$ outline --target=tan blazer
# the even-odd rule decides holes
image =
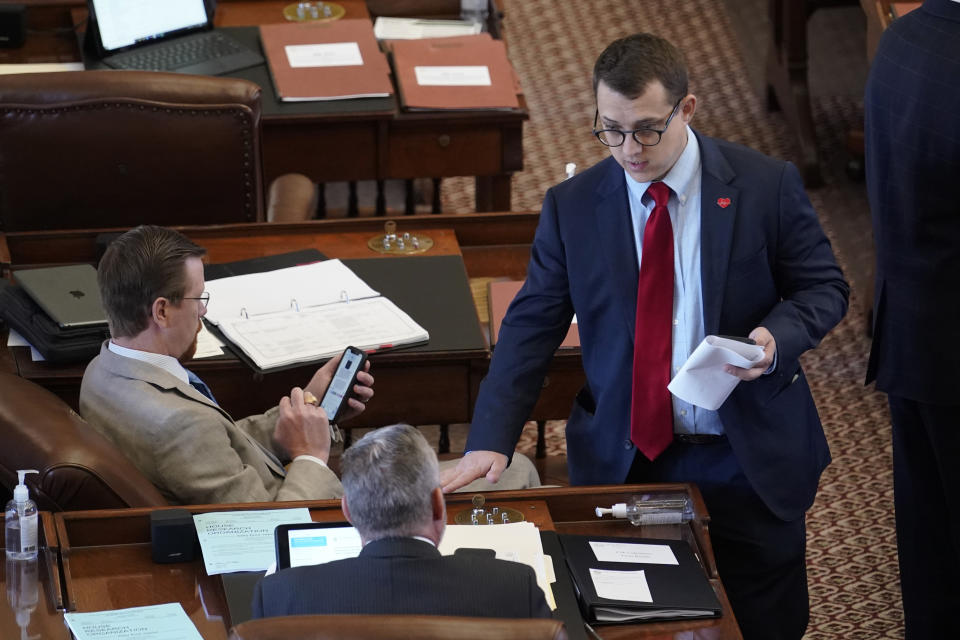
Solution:
[[[338,498],[342,495],[342,487],[334,472],[312,461],[304,460],[292,462],[286,472],[277,458],[286,459],[288,455],[271,440],[277,417],[277,408],[235,422],[229,414],[191,386],[158,367],[113,353],[104,342],[99,356],[90,361],[83,378],[80,396],[80,413],[92,426],[117,445],[172,503],[193,504]]]

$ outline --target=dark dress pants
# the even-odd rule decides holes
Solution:
[[[956,613],[960,604],[960,418],[960,405],[929,405],[889,394],[892,425],[896,527],[905,623],[905,640],[957,637]]]
[[[764,504],[746,479],[725,437],[716,442],[707,444],[674,443],[652,463],[638,452],[627,478],[627,483],[650,482],[691,482],[699,487],[710,515],[709,531],[720,576],[745,640],[800,640],[807,627],[809,611],[805,557],[806,541],[805,518],[788,522],[779,519]]]

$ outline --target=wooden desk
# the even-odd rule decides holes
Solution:
[[[472,376],[477,361],[487,362],[488,352],[469,293],[467,278],[453,231],[438,229],[429,232],[437,244],[422,256],[393,258],[389,267],[365,245],[371,234],[359,232],[326,234],[320,233],[286,234],[267,225],[268,232],[261,235],[231,235],[243,225],[228,225],[226,234],[194,238],[208,249],[210,262],[224,262],[314,247],[330,256],[347,259],[351,268],[376,289],[389,296],[430,332],[431,338],[428,344],[372,355],[371,362],[377,380],[376,395],[362,415],[351,421],[349,427],[380,426],[402,420],[417,424],[469,422],[476,383]],[[235,417],[259,413],[274,404],[294,386],[303,386],[313,373],[317,365],[307,365],[261,375],[233,357],[196,360],[188,365],[217,391],[218,402]],[[19,375],[52,390],[73,408],[78,408],[79,387],[86,364],[61,365],[31,361],[28,348],[11,349]],[[83,231],[82,241],[71,244],[79,257],[81,245],[92,252],[95,235]],[[61,259],[71,251],[52,251],[47,251]],[[67,246],[78,237],[63,234]]]
[[[205,639],[223,639],[231,625],[220,578],[207,576],[201,560],[183,564],[156,565],[150,560],[149,509],[57,513],[54,518],[66,598],[64,602],[70,611],[94,611],[179,601]],[[487,493],[487,504],[516,507],[542,530],[576,534],[633,537],[655,537],[685,540],[698,555],[723,607],[723,617],[712,620],[661,622],[602,627],[603,638],[656,638],[662,640],[694,637],[713,640],[733,640],[741,637],[717,572],[708,533],[708,517],[698,490],[690,485],[657,485],[658,490],[686,491],[694,497],[696,520],[687,524],[636,528],[624,521],[597,520],[593,514],[594,506],[614,504],[653,486],[626,486],[559,488]],[[315,521],[342,519],[338,501],[285,503],[281,506],[308,506]],[[278,503],[187,507],[194,512],[278,507]],[[471,495],[447,495],[449,523],[458,511],[470,507]],[[586,638],[582,629],[570,628],[570,638]],[[68,638],[65,630],[43,638]],[[7,628],[0,625],[0,635],[8,638]]]
[[[460,251],[469,276],[524,278],[539,214],[532,212],[505,212],[501,213],[323,220],[291,224],[240,224],[178,228],[190,238],[208,249],[210,262],[223,262],[314,247],[332,257],[375,256],[366,247],[366,239],[382,232],[384,220],[396,222],[399,231],[426,232],[437,242],[436,251]],[[479,384],[489,367],[489,348],[417,355],[403,351],[374,355],[372,363],[377,381],[375,400],[352,426],[381,426],[399,418],[415,424],[470,422]],[[295,385],[302,385],[312,370],[301,368],[260,377],[235,360],[197,361],[196,369],[217,391],[218,398],[237,416],[260,412]],[[0,235],[0,253],[8,254],[8,263],[20,268],[61,263],[97,262],[96,237],[113,229],[21,232]],[[559,354],[552,363],[531,420],[565,419],[584,380],[579,351]],[[59,366],[32,362],[27,348],[6,349],[0,345],[0,365],[48,388],[76,409],[83,364]],[[443,394],[434,393],[429,404],[417,400],[429,390],[447,389]],[[233,397],[220,393],[220,387],[246,391]],[[416,379],[408,375],[413,369],[424,376]]]
[[[262,149],[264,185],[284,173],[303,173],[320,182],[476,176],[476,211],[503,211],[511,209],[511,173],[523,170],[522,127],[528,116],[525,108],[510,110],[451,112],[403,112],[394,98],[304,103],[283,103],[278,100],[265,64],[232,74],[252,81],[262,87]],[[0,62],[62,62],[82,59],[72,25],[82,29],[86,13],[84,0],[29,1],[28,22],[33,32],[21,50],[0,51]],[[347,9],[347,17],[374,17],[379,13],[456,18],[459,14],[459,0],[414,0],[392,3],[381,0],[338,0]],[[238,27],[283,21],[282,8],[290,2],[282,0],[229,0],[218,3],[215,24],[225,27]],[[500,35],[500,12],[491,11],[488,29],[496,36]],[[234,34],[259,49],[256,29]]]

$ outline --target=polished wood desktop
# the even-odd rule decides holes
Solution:
[[[395,98],[303,103],[278,102],[265,64],[233,74],[253,81],[262,87],[262,148],[264,185],[286,173],[302,173],[319,182],[476,176],[476,211],[502,211],[511,209],[511,173],[523,170],[522,127],[528,116],[525,109],[439,112],[404,112]],[[85,29],[86,0],[27,1],[29,36],[23,49],[0,51],[0,63],[77,61],[82,59],[74,29]],[[346,18],[371,17],[381,14],[456,18],[459,14],[459,0],[408,0],[400,3],[381,0],[339,0],[347,11]],[[220,27],[238,27],[283,21],[282,11],[288,0],[220,0],[214,22]],[[487,29],[499,37],[500,13],[492,11]],[[255,32],[248,36],[256,47],[258,40]]]
[[[220,577],[206,575],[201,559],[188,563],[157,565],[150,558],[149,509],[119,510],[45,514],[44,527],[48,542],[46,556],[59,562],[63,583],[47,573],[42,574],[40,601],[27,629],[32,635],[42,630],[44,639],[70,638],[65,627],[57,625],[61,617],[58,605],[72,611],[86,612],[179,601],[205,640],[224,639],[231,624]],[[587,535],[664,538],[685,540],[696,553],[722,605],[723,616],[716,619],[599,626],[599,633],[606,639],[631,638],[733,640],[742,638],[717,572],[709,536],[709,518],[698,491],[691,485],[630,485],[598,487],[552,488],[486,493],[487,506],[508,506],[519,510],[542,530]],[[653,489],[686,492],[694,499],[695,520],[684,524],[637,528],[622,520],[598,520],[593,513],[595,506],[606,506]],[[315,521],[342,520],[338,500],[188,507],[192,512],[308,506]],[[471,494],[447,495],[448,522],[453,522],[456,512],[471,508]],[[9,607],[0,605],[0,637],[18,637],[18,630]],[[583,630],[570,628],[570,638],[587,638]],[[570,591],[560,602],[572,603]]]

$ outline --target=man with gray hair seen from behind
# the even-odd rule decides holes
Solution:
[[[333,561],[325,564],[284,569],[259,581],[253,599],[254,617],[314,614],[413,614],[511,618],[552,617],[531,567],[470,552],[442,557],[437,548],[445,530],[446,512],[436,455],[416,428],[401,423],[370,432],[344,452],[341,463],[344,492],[341,502],[343,513],[359,532],[363,547],[358,557]]]

